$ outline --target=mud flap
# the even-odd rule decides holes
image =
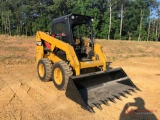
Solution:
[[[112,69],[107,71],[103,71],[86,74],[77,76],[70,77],[66,91],[66,96],[77,103],[81,105],[81,107],[85,109],[91,111],[89,112],[94,112],[93,107],[98,107],[96,108],[102,109],[101,104],[103,104],[108,105],[108,101],[110,101],[115,102],[114,98],[121,99],[120,96],[128,97],[124,94],[130,94],[130,92],[135,92],[136,89],[139,90],[130,79],[127,75],[122,68],[115,68],[117,69]]]

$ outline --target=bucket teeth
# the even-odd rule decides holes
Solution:
[[[114,103],[116,103],[116,101],[112,98],[109,99],[109,100]]]
[[[114,99],[115,98],[114,95],[108,95],[107,98],[110,99]]]
[[[116,92],[111,95],[115,98],[118,98],[120,95]]]
[[[136,92],[133,88],[132,91],[136,93]]]
[[[110,106],[108,102],[106,101],[108,100],[104,100],[102,101],[103,103],[104,104],[108,106]]]
[[[131,91],[135,93],[137,92],[133,89],[128,89]]]
[[[124,97],[129,98],[124,94],[126,93],[120,93],[120,95],[122,95]]]
[[[132,95],[129,91],[125,91],[127,94]]]
[[[119,95],[117,95],[115,96],[114,97],[120,100],[122,100]]]
[[[120,96],[117,98],[120,100],[122,100]]]
[[[139,91],[141,91],[138,87],[134,87]]]
[[[102,110],[102,106],[101,108],[100,104],[96,103],[98,104],[94,104],[98,109]]]
[[[89,112],[94,113],[95,113],[95,112],[92,107],[88,106],[87,107],[89,111]]]
[[[122,68],[118,68],[108,71],[98,72],[75,76],[70,77],[66,91],[66,96],[77,103],[81,105],[82,107],[83,108],[93,113],[95,112],[93,108],[96,107],[101,110],[102,110],[101,104],[103,104],[109,106],[109,101],[115,103],[117,102],[116,99],[122,100],[122,96],[126,98],[128,98],[128,95],[132,95],[132,92],[136,92],[138,88],[135,86],[127,75],[123,70]]]

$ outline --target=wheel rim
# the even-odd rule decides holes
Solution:
[[[54,79],[56,83],[56,84],[60,85],[62,82],[62,73],[60,69],[58,68],[57,67],[54,71]]]
[[[39,65],[39,74],[42,78],[43,77],[45,73],[44,66],[42,63],[40,64]]]

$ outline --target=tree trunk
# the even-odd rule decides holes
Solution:
[[[150,27],[151,21],[149,17],[149,22],[148,31],[147,42],[149,40],[150,36]],[[151,15],[151,8],[150,10],[150,17]]]
[[[142,40],[141,39],[141,34],[142,26],[143,14],[143,9],[141,9],[141,16],[140,21],[139,32],[138,41]]]
[[[17,34],[19,34],[19,26],[17,24]]]
[[[158,40],[160,37],[160,20],[158,23]]]
[[[8,13],[8,31],[10,36],[11,36],[11,32],[10,21],[10,13]]]
[[[121,16],[120,29],[120,41],[121,39],[122,30],[123,20],[123,4],[121,4]]]
[[[150,36],[150,27],[151,21],[149,20],[148,33],[147,42],[149,40]]]
[[[27,35],[28,31],[27,26],[26,25],[25,30],[26,37],[28,34]]]
[[[158,40],[157,32],[158,30],[158,21],[156,21],[156,26],[155,31],[156,29],[155,33],[156,31],[155,35],[156,37],[155,41]]]
[[[128,38],[130,42],[131,38],[131,35],[129,31],[128,30],[128,34],[129,38]]]
[[[20,28],[20,35],[24,34],[23,33],[23,27],[21,23]]]
[[[25,35],[27,36],[28,31],[27,26],[27,20],[25,18]]]
[[[5,32],[6,35],[7,31],[7,20],[5,15],[4,20],[5,18],[4,22]]]
[[[153,18],[153,33],[152,33],[154,37],[155,29],[155,20]]]
[[[3,11],[1,14],[1,21],[2,31],[2,35],[3,33]]]
[[[110,40],[110,36],[111,26],[112,22],[111,24],[112,11],[112,7],[111,0],[109,4],[110,14],[110,18],[109,27],[108,40]]]

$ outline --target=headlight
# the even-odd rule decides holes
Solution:
[[[72,15],[71,18],[72,19],[76,18]]]
[[[94,20],[92,17],[91,19],[92,23]]]

